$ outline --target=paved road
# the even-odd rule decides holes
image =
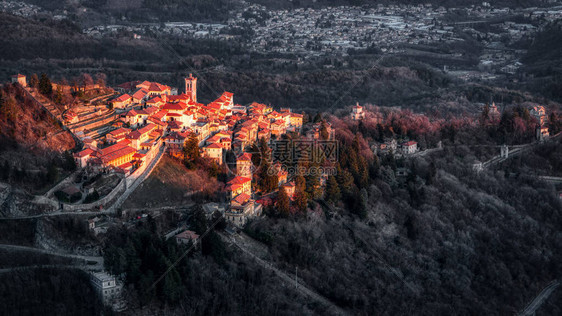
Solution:
[[[525,307],[522,311],[517,314],[523,316],[530,316],[534,315],[536,311],[552,293],[560,284],[559,280],[555,280],[550,283]]]
[[[81,260],[86,263],[85,267],[89,270],[102,270],[104,265],[103,257],[99,256],[87,256],[72,254],[63,253],[32,247],[4,244],[0,244],[0,248],[11,250],[29,251],[39,253],[68,258],[73,259]],[[95,264],[87,264],[91,262]]]
[[[225,238],[231,241],[232,244],[245,253],[256,260],[258,264],[264,268],[272,271],[281,279],[288,285],[295,284],[295,278],[278,269],[268,262],[262,259],[256,255],[240,242],[236,242],[236,238],[232,237],[227,237],[223,234],[220,234]],[[324,297],[312,290],[305,284],[304,285],[300,279],[297,287],[295,288],[298,292],[307,297],[311,298],[321,304],[325,306],[331,314],[340,315],[348,315],[348,313]]]

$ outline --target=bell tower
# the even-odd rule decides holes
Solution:
[[[185,93],[190,96],[193,102],[197,102],[197,78],[193,77],[191,73],[190,72],[189,77],[188,77],[184,79],[185,81]]]

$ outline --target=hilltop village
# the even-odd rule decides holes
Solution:
[[[71,203],[60,206],[65,210],[102,208],[127,191],[134,192],[135,182],[142,183],[164,154],[181,159],[203,158],[205,163],[197,168],[207,166],[225,171],[225,189],[217,188],[213,190],[222,194],[226,206],[217,208],[228,221],[242,228],[250,218],[262,214],[264,204],[271,205],[277,202],[278,193],[283,190],[289,200],[295,200],[295,193],[303,181],[296,176],[307,176],[288,169],[299,165],[292,162],[283,161],[273,152],[276,142],[288,139],[309,142],[335,141],[335,130],[328,120],[314,120],[314,124],[303,114],[295,113],[289,107],[275,111],[272,106],[254,102],[246,106],[235,103],[233,93],[225,91],[209,104],[198,103],[197,78],[190,74],[185,79],[182,94],[176,88],[155,82],[143,81],[126,82],[113,88],[104,88],[103,81],[83,85],[79,94],[96,91],[89,99],[80,105],[49,101],[41,96],[39,83],[35,82],[28,85],[26,76],[19,74],[12,77],[12,83],[18,83],[42,103],[72,133],[82,146],[73,156],[75,163],[83,172],[81,184],[60,185],[54,194],[59,201]],[[407,133],[389,134],[381,131],[376,139],[369,139],[366,143],[371,153],[381,157],[389,155],[397,158],[418,155],[441,149],[441,141],[418,144],[416,137]],[[347,129],[365,124],[376,125],[394,125],[384,120],[395,121],[390,114],[371,107],[366,108],[357,104],[349,112]],[[542,141],[550,136],[546,111],[543,106],[535,105],[527,111],[534,119],[536,140]],[[500,121],[500,109],[493,103],[484,107],[482,115],[495,124]],[[321,169],[315,187],[318,192],[328,189],[329,169]],[[70,87],[50,82],[55,98]],[[261,182],[269,175],[272,179],[265,189]],[[476,160],[474,168],[481,169],[482,163]],[[407,170],[398,170],[396,175],[407,174]],[[294,152],[298,148],[284,148]],[[268,152],[263,152],[264,143]],[[264,172],[260,167],[269,168]]]
[[[118,128],[105,135],[105,142],[110,146],[100,149],[90,144],[83,150],[74,155],[81,168],[87,167],[96,169],[105,168],[113,168],[126,174],[141,166],[153,157],[158,148],[164,146],[170,155],[180,156],[188,139],[196,139],[201,155],[219,166],[223,164],[225,153],[232,150],[236,155],[236,170],[227,184],[227,195],[231,203],[224,216],[234,224],[243,225],[248,218],[261,214],[261,206],[254,201],[252,191],[251,154],[244,152],[247,147],[261,139],[269,142],[272,137],[276,139],[287,133],[300,131],[303,123],[303,115],[284,108],[281,112],[274,111],[272,107],[258,103],[243,106],[235,103],[231,92],[224,92],[215,100],[208,104],[199,103],[197,99],[197,79],[190,74],[185,80],[185,93],[179,94],[171,87],[154,82],[127,82],[116,87],[123,93],[111,101],[111,106],[119,112]],[[278,184],[286,184],[286,175]]]
[[[231,151],[236,155],[236,166],[231,169],[226,189],[227,198],[230,204],[224,215],[234,224],[242,225],[251,217],[261,214],[261,205],[253,200],[252,183],[252,154],[244,151],[260,140],[268,142],[272,139],[279,139],[288,132],[300,132],[303,125],[303,114],[293,113],[289,107],[276,112],[271,106],[254,102],[246,107],[235,103],[232,92],[224,92],[215,100],[207,104],[199,103],[197,97],[197,79],[190,74],[185,80],[184,93],[178,94],[177,89],[155,82],[127,82],[115,88],[119,93],[106,98],[106,109],[102,110],[99,106],[91,113],[79,113],[80,108],[69,108],[60,113],[60,117],[65,124],[83,142],[83,149],[73,154],[77,166],[91,174],[108,173],[120,174],[128,178],[136,179],[157,159],[162,151],[172,156],[181,157],[189,141],[197,144],[199,155],[217,166],[223,165],[226,152]],[[279,181],[278,186],[285,186],[289,193],[294,193],[294,184],[287,180],[287,174],[278,163],[274,165]],[[25,75],[12,76],[12,82],[17,82],[26,88],[27,84]],[[310,139],[320,138],[319,126],[315,126],[308,135]],[[90,130],[82,125],[92,120],[95,129]],[[62,89],[53,84],[56,90]]]

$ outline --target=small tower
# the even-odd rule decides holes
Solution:
[[[191,73],[190,72],[189,77],[188,77],[184,79],[185,81],[185,93],[190,96],[193,102],[197,102],[197,78],[193,77]]]
[[[357,103],[352,109],[351,118],[354,120],[360,120],[364,119],[365,115],[364,110],[363,112],[363,107],[359,105],[358,101]]]
[[[253,167],[251,159],[252,155],[249,153],[243,153],[242,155],[238,156],[236,161],[237,173],[238,176],[247,177],[251,177],[251,176],[253,172]]]

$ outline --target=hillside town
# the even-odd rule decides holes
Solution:
[[[226,166],[228,174],[225,191],[227,206],[221,208],[223,217],[235,226],[243,227],[251,218],[262,215],[263,203],[271,204],[271,196],[262,194],[255,196],[256,180],[255,174],[257,167],[252,155],[272,164],[270,173],[275,174],[277,183],[275,187],[284,190],[290,199],[294,198],[296,185],[294,177],[300,174],[292,169],[288,170],[286,162],[279,158],[279,153],[270,153],[272,157],[266,157],[253,149],[262,141],[271,145],[273,150],[280,145],[285,134],[290,133],[302,134],[303,140],[316,141],[335,139],[335,131],[328,122],[318,123],[307,123],[303,132],[304,114],[295,113],[289,108],[282,108],[277,112],[272,106],[254,102],[246,106],[234,103],[234,93],[225,91],[209,104],[198,103],[197,94],[197,78],[190,74],[184,80],[184,86],[178,94],[179,89],[155,82],[143,81],[126,82],[115,87],[115,92],[94,98],[105,104],[105,110],[101,110],[99,102],[91,111],[92,106],[76,106],[68,108],[58,115],[83,143],[83,148],[73,154],[76,165],[90,177],[102,174],[116,175],[127,178],[136,179],[158,160],[162,151],[173,157],[185,157],[190,141],[196,146],[197,155],[218,167]],[[435,150],[424,145],[422,149],[414,138],[393,136],[369,143],[371,150],[379,156],[392,155],[397,158],[412,156]],[[538,141],[543,141],[550,136],[546,110],[544,106],[536,105],[529,108],[529,113],[536,121],[535,136]],[[378,111],[369,111],[358,103],[350,108],[349,117],[350,122],[360,122],[368,118],[372,123],[383,124],[383,115]],[[500,109],[493,103],[482,110],[492,121],[500,120]],[[26,76],[20,74],[12,76],[12,82],[29,89]],[[83,189],[71,186],[63,190],[68,199]],[[330,171],[324,168],[318,186],[325,187]],[[107,183],[115,185],[118,178],[105,177]],[[235,156],[234,161],[227,161],[228,152]],[[79,114],[79,107],[86,113]],[[99,88],[95,84],[90,89]],[[441,149],[440,142],[436,149]]]
[[[255,102],[247,106],[235,104],[233,92],[224,92],[215,100],[207,104],[197,103],[197,78],[191,74],[184,79],[185,84],[183,93],[179,94],[175,88],[154,82],[139,81],[120,84],[115,90],[122,92],[107,100],[107,108],[116,113],[107,120],[102,119],[100,126],[96,117],[75,114],[72,109],[67,109],[61,116],[70,127],[81,126],[81,119],[87,122],[93,120],[98,131],[105,131],[105,135],[99,132],[93,137],[81,131],[74,131],[84,144],[83,149],[73,154],[77,166],[85,170],[90,174],[111,173],[121,174],[126,177],[135,176],[146,169],[164,148],[170,156],[182,156],[187,142],[191,139],[195,139],[200,155],[218,166],[223,165],[226,153],[232,151],[236,156],[236,165],[227,184],[227,195],[230,206],[226,211],[225,217],[237,226],[243,226],[247,219],[261,214],[261,205],[255,201],[251,185],[252,179],[251,154],[246,152],[247,148],[261,140],[267,142],[277,139],[290,132],[300,133],[303,123],[303,114],[295,113],[289,108],[284,108],[279,112],[267,105]],[[278,186],[287,185],[290,192],[294,192],[294,184],[290,187],[286,172],[276,163],[275,170],[280,175]],[[12,80],[27,88],[26,76],[19,74],[12,77]],[[319,126],[315,126],[307,136],[311,139],[320,139]],[[106,114],[99,111],[96,115],[103,118]],[[72,197],[73,192],[67,194]]]

